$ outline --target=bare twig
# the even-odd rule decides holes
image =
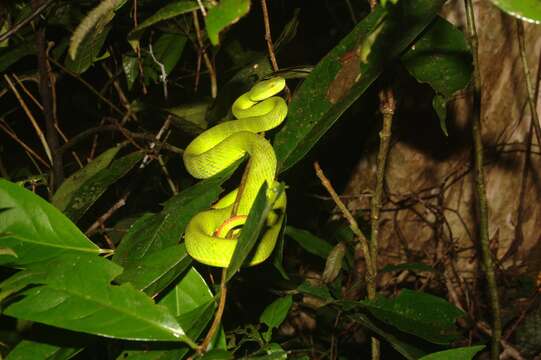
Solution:
[[[102,226],[103,226],[106,221],[119,209],[126,205],[126,201],[131,192],[132,191],[126,191],[122,197],[116,201],[111,208],[102,215],[85,231],[85,235],[91,236]]]
[[[216,72],[204,45],[198,17],[197,11],[192,11],[193,20],[199,51],[202,55],[204,61],[208,71],[211,85],[211,96],[214,100],[216,98],[218,89],[217,86]]]
[[[50,164],[48,163],[40,156],[25,143],[17,136],[15,132],[11,131],[3,122],[0,122],[0,129],[1,129],[5,132],[15,141],[20,145],[22,146],[24,150],[32,156],[43,165],[48,168],[50,167]]]
[[[220,296],[219,301],[218,308],[215,314],[213,322],[203,341],[196,351],[199,353],[204,353],[207,349],[214,336],[218,330],[223,314],[225,306],[227,295],[227,284],[226,280],[227,268],[223,268],[222,273],[220,285]]]
[[[482,261],[486,277],[492,317],[491,359],[495,360],[499,359],[502,328],[500,302],[499,297],[494,266],[490,247],[488,213],[488,205],[486,195],[486,189],[483,165],[483,144],[481,134],[481,117],[482,113],[481,92],[482,87],[480,73],[478,54],[478,40],[475,22],[475,18],[472,0],[465,0],[468,30],[474,62],[474,89],[472,129],[472,134],[474,145],[475,190],[478,224],[478,232],[482,256]]]
[[[31,14],[27,17],[16,24],[6,32],[0,35],[0,42],[4,41],[16,33],[17,31],[30,22],[44,11],[48,6],[52,4],[55,0],[48,0],[40,5],[39,7],[35,8]]]

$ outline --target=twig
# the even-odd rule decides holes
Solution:
[[[12,82],[8,75],[4,74],[4,78],[8,84],[8,85],[15,95],[18,101],[31,123],[42,145],[51,164],[53,160],[52,157],[51,151],[48,144],[44,134],[38,124],[36,120],[30,111],[28,107],[22,98]]]
[[[152,44],[150,42],[149,47],[149,52],[153,61],[157,64],[160,69],[160,81],[161,79],[163,85],[163,89],[164,99],[167,100],[168,98],[167,76],[167,73],[164,64],[159,61],[158,60],[155,56],[153,50]]]
[[[532,85],[531,77],[528,65],[525,46],[525,40],[523,22],[517,18],[516,22],[517,26],[517,36],[519,45],[520,55],[523,67],[523,73],[526,81],[527,91],[527,99],[531,114],[532,119],[531,120],[533,124],[538,145],[541,145],[541,129],[535,103],[534,87]]]
[[[33,150],[20,139],[18,137],[15,132],[11,131],[3,122],[0,122],[0,128],[5,132],[15,141],[20,145],[21,145],[26,152],[30,154],[43,165],[48,168],[50,168],[50,164],[48,163]]]
[[[504,354],[505,354],[510,358],[514,359],[515,360],[524,360],[524,359],[520,353],[520,351],[513,346],[513,345],[502,339],[500,342],[504,350]],[[480,321],[475,324],[475,325],[477,329],[478,329],[487,335],[490,336],[494,337],[493,333],[488,324],[485,323],[481,321]]]
[[[202,13],[203,17],[206,17],[207,15],[206,9],[205,8],[201,0],[197,0],[199,7]]]
[[[344,217],[348,222],[352,231],[358,240],[365,256],[367,267],[368,276],[367,277],[367,282],[376,281],[373,272],[374,267],[372,264],[373,260],[369,248],[369,244],[367,239],[358,225],[351,213],[340,199],[329,180],[325,175],[318,162],[314,162],[315,171],[322,184],[330,195],[335,203],[341,211]]]
[[[217,95],[217,85],[216,72],[214,67],[209,57],[204,45],[201,31],[198,17],[197,10],[192,12],[193,17],[193,21],[196,34],[197,42],[204,61],[208,71],[211,85],[211,96],[214,100]]]
[[[13,35],[20,29],[31,21],[36,17],[42,13],[47,7],[55,1],[56,0],[48,0],[42,4],[38,7],[34,9],[32,13],[27,17],[18,23],[14,25],[14,26],[4,33],[0,35],[0,42],[1,42],[7,39]]]
[[[102,215],[85,231],[85,235],[91,237],[97,230],[97,229],[104,225],[105,222],[119,209],[126,205],[126,201],[131,192],[132,191],[128,190],[124,194],[120,199],[116,201],[110,209]]]
[[[358,21],[356,17],[354,9],[350,1],[351,0],[345,0],[347,6],[350,13],[351,18],[354,25],[356,25]],[[371,8],[373,9],[372,5]]]
[[[113,75],[113,74],[110,70],[105,63],[101,62],[102,67],[109,77],[120,99],[122,104],[126,110],[126,114],[124,116],[122,126],[128,118],[132,118],[134,121],[138,121],[136,114],[131,110],[130,103],[122,88],[117,80],[117,76]],[[112,53],[112,49],[110,52]]]
[[[501,312],[497,285],[494,266],[490,249],[488,214],[488,208],[484,175],[483,163],[483,146],[481,134],[481,116],[482,112],[481,95],[481,82],[478,53],[478,40],[475,22],[475,18],[472,0],[465,0],[468,30],[474,62],[474,89],[472,129],[472,134],[474,145],[474,152],[475,188],[479,238],[482,256],[482,261],[486,277],[492,315],[491,360],[498,360],[500,352],[500,343],[502,331]]]
[[[220,285],[220,297],[217,311],[216,311],[214,319],[210,328],[205,338],[197,350],[198,353],[204,353],[207,349],[214,336],[218,330],[223,314],[225,306],[227,295],[227,284],[226,280],[227,268],[223,268],[222,273]]]
[[[63,160],[62,155],[58,153],[59,143],[58,134],[54,126],[55,122],[53,111],[54,111],[53,98],[51,92],[53,84],[51,80],[51,70],[47,54],[47,46],[45,26],[41,25],[36,34],[36,44],[39,78],[39,90],[45,123],[45,133],[48,146],[50,149],[52,165],[52,175],[49,182],[51,188],[54,192],[64,180]],[[32,0],[32,8],[36,11],[42,4],[42,0]]]

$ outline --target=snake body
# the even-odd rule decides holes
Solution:
[[[232,213],[239,189],[235,189],[217,202],[211,209],[196,214],[188,223],[185,234],[185,242],[188,253],[199,262],[216,267],[228,267],[238,239],[228,237],[229,230],[238,225],[243,224],[263,183],[267,182],[269,189],[267,197],[272,200],[277,183],[275,183],[277,161],[272,145],[260,133],[276,127],[285,119],[288,109],[285,100],[276,95],[286,86],[283,78],[277,77],[257,83],[249,91],[238,98],[232,105],[232,112],[236,119],[219,124],[203,132],[186,147],[183,158],[187,171],[196,178],[202,179],[210,177],[225,169],[248,153],[250,157],[247,171],[235,214]],[[274,204],[273,209],[267,218],[267,227],[249,262],[249,266],[261,263],[269,257],[275,245],[283,221],[286,203],[285,193],[283,191]]]

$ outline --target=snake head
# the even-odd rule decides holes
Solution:
[[[249,97],[251,101],[261,101],[273,96],[277,94],[282,91],[285,87],[286,83],[284,78],[280,77],[274,77],[267,80],[261,81],[254,85],[249,92]]]

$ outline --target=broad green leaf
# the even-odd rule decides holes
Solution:
[[[128,267],[141,261],[145,256],[177,244],[182,235],[189,220],[197,213],[208,208],[218,197],[222,190],[221,186],[233,173],[239,163],[236,163],[229,168],[211,178],[204,180],[174,196],[165,202],[163,210],[156,214],[146,214],[134,223],[128,232],[122,239],[115,252],[114,261],[124,267]]]
[[[308,252],[324,259],[328,257],[330,253],[333,248],[333,246],[324,240],[316,236],[305,230],[296,228],[291,226],[287,226],[285,232],[286,235],[292,238],[303,248]]]
[[[182,279],[160,302],[160,304],[166,306],[175,316],[182,327],[190,338],[197,339],[203,332],[212,318],[216,307],[213,295],[201,275],[192,267]],[[185,347],[172,350],[152,350],[146,345],[144,350],[133,350],[125,351],[116,359],[143,360],[177,360],[181,359],[189,352],[189,348]]]
[[[122,55],[122,66],[124,74],[126,79],[127,85],[128,90],[131,90],[133,86],[139,75],[139,71],[137,59],[135,56]]]
[[[455,323],[456,319],[464,315],[462,311],[457,308],[443,299],[426,293],[403,289],[395,299],[389,299],[381,296],[376,299],[371,301],[367,300],[360,301],[360,304],[368,309],[375,317],[384,322],[395,327],[404,332],[412,334],[422,338],[430,342],[438,344],[447,344],[459,338]]]
[[[0,255],[0,264],[15,266],[22,266],[41,261],[47,260],[65,253],[81,253],[100,254],[100,249],[87,238],[71,221],[52,205],[40,197],[25,189],[6,180],[0,179],[0,210],[4,210],[0,214],[0,247],[6,247],[12,249],[18,256]]]
[[[276,299],[273,303],[272,303],[265,308],[259,319],[260,323],[264,323],[268,328],[267,332],[264,335],[266,342],[270,341],[273,329],[279,327],[285,319],[293,303],[292,295],[290,295]]]
[[[423,263],[401,263],[403,264],[391,265],[387,265],[382,269],[378,271],[383,272],[388,272],[397,271],[410,270],[416,272],[435,272],[436,270],[432,267]]]
[[[163,110],[169,114],[174,115],[172,118],[172,123],[183,131],[194,136],[199,134],[208,127],[206,116],[210,103],[207,101],[184,105],[181,105],[169,108]]]
[[[374,322],[367,316],[361,313],[347,314],[347,318],[358,322],[365,327],[378,335],[390,343],[393,348],[409,360],[416,360],[425,355],[427,353],[411,344],[411,339],[402,340],[396,332],[390,332],[385,330]]]
[[[344,258],[346,251],[346,245],[341,242],[334,247],[327,258],[324,271],[322,275],[322,281],[325,283],[331,283],[336,279],[339,274],[342,267]]]
[[[27,42],[21,43],[16,46],[11,46],[0,51],[0,73],[4,73],[9,67],[21,59],[26,56],[35,54],[35,40],[32,36]]]
[[[9,304],[4,310],[5,314],[16,318],[38,322],[70,330],[121,339],[138,340],[184,341],[194,345],[166,307],[154,304],[151,298],[127,284],[116,286],[109,283],[122,272],[122,268],[108,260],[97,256],[65,255],[51,261],[34,265],[29,271],[43,274],[39,285],[21,293],[22,299]]]
[[[207,33],[211,44],[218,45],[220,41],[220,33],[229,26],[239,21],[241,17],[245,16],[250,11],[250,0],[221,0],[218,5],[211,8],[208,11],[205,21]]]
[[[476,354],[485,348],[485,345],[477,345],[479,346],[474,346],[458,348],[449,350],[441,351],[424,356],[418,360],[472,360]]]
[[[118,152],[121,148],[121,146],[115,146],[103,152],[84,167],[74,173],[62,183],[55,193],[50,202],[60,210],[63,211],[76,191],[83,186],[83,184],[94,176],[100,171],[107,168]]]
[[[295,93],[289,107],[288,117],[285,124],[275,137],[274,146],[279,163],[280,172],[286,170],[302,159],[317,142],[338,119],[366,90],[378,77],[389,63],[401,54],[416,37],[428,26],[443,4],[445,0],[411,0],[399,2],[396,6],[386,9],[379,7],[365,18],[322,59]],[[365,43],[376,30],[378,33],[371,46],[369,55],[366,63],[361,61],[359,51],[364,48]]]
[[[135,38],[141,35],[141,31],[161,21],[173,18],[180,15],[199,9],[197,2],[193,1],[174,1],[161,8],[155,13],[151,16],[143,21],[140,25],[132,30],[129,35],[130,38]]]
[[[153,67],[160,76],[161,74],[161,67],[162,65],[166,75],[169,75],[180,59],[187,41],[187,37],[181,34],[164,33],[155,42],[152,49],[154,56],[161,65],[156,64],[156,60],[152,60]]]
[[[466,87],[470,81],[473,70],[473,64],[472,55],[463,33],[450,23],[441,17],[437,17],[427,29],[404,54],[400,59],[408,71],[421,83],[428,83],[437,93],[449,98],[456,92]]]
[[[537,24],[541,23],[541,2],[538,0],[491,0],[491,2],[505,12],[513,16],[525,21],[532,22]]]
[[[267,355],[257,356],[253,356],[247,357],[247,360],[284,360],[288,358],[286,351],[278,344],[274,343],[270,343],[261,350]]]
[[[265,182],[260,189],[250,211],[240,234],[229,265],[227,269],[226,281],[229,281],[241,267],[252,251],[258,240],[262,229],[266,222],[268,214],[272,208],[274,202],[267,199],[267,184]],[[284,192],[284,186],[281,184],[279,189],[275,190],[277,191],[276,199],[283,190]]]
[[[145,257],[141,261],[131,263],[126,267],[121,275],[115,281],[122,283],[129,282],[137,289],[143,291],[147,294],[152,297],[156,295],[174,281],[191,263],[192,259],[187,253],[185,244],[175,245],[153,253]]]
[[[100,171],[89,179],[72,194],[68,203],[65,208],[64,213],[75,222],[79,220],[86,212],[101,196],[113,184],[129,172],[142,157],[144,155],[138,151],[115,160],[107,168]]]
[[[42,342],[27,340],[21,340],[10,352],[6,358],[6,360],[26,360],[33,359],[56,360],[69,360],[83,350],[82,348],[62,347]]]

